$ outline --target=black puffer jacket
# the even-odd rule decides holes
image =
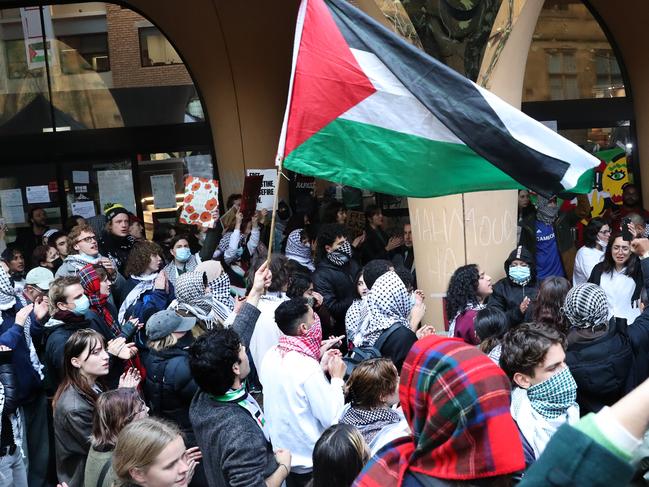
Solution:
[[[499,309],[507,315],[509,327],[515,326],[523,322],[531,321],[533,314],[533,306],[538,294],[538,283],[536,277],[536,265],[531,253],[523,247],[519,246],[511,252],[504,265],[506,277],[498,281],[493,287],[493,292],[488,301],[487,306]],[[510,264],[515,260],[521,260],[527,263],[530,268],[531,279],[526,285],[522,286],[513,282],[508,276]],[[528,297],[531,301],[525,314],[520,311],[520,305],[525,297]]]
[[[194,434],[189,419],[189,406],[198,387],[192,378],[188,358],[188,349],[193,340],[191,333],[187,333],[173,346],[161,351],[150,350],[143,358],[144,365],[147,371],[144,387],[144,393],[152,415],[164,417],[178,424],[185,435],[188,444],[192,446],[196,444]]]
[[[99,247],[100,253],[112,259],[115,263],[119,272],[123,274],[127,259],[135,243],[135,241],[133,237],[129,235],[125,237],[118,237],[107,231],[104,231],[99,239]]]
[[[313,275],[314,289],[323,296],[324,303],[337,325],[344,324],[345,314],[355,298],[356,292],[354,278],[360,270],[359,265],[352,259],[342,267],[333,264],[326,259],[320,261]]]
[[[572,329],[568,335],[568,349],[566,353],[566,361],[577,384],[577,400],[582,416],[591,412],[597,412],[605,406],[611,406],[637,385],[635,362],[632,342],[622,322],[618,322],[613,317],[609,323],[609,328],[605,333],[598,335],[589,330]]]

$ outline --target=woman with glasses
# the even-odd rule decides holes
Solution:
[[[86,463],[84,481],[84,487],[111,487],[116,478],[111,467],[113,451],[119,434],[125,426],[134,421],[148,417],[148,408],[135,389],[131,388],[121,388],[112,391],[108,391],[100,395],[96,403],[92,427],[91,446]]]
[[[624,240],[621,234],[617,232],[610,236],[603,261],[593,268],[588,282],[599,285],[605,291],[609,307],[609,315],[626,319],[629,325],[642,313],[639,307],[640,296],[643,285],[643,278],[639,258],[631,252],[630,242]]]
[[[577,251],[574,268],[573,277],[573,287],[587,282],[594,267],[604,259],[604,252],[607,246],[611,232],[610,226],[601,218],[593,218],[584,229],[584,246]]]

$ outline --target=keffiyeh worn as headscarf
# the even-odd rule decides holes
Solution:
[[[546,224],[551,224],[555,221],[559,211],[559,208],[557,204],[551,205],[549,204],[550,200],[538,194],[536,207],[537,215],[537,219]]]
[[[311,271],[315,270],[310,246],[302,242],[302,229],[297,229],[292,231],[287,238],[285,254],[288,259],[291,259],[306,267]]]
[[[283,334],[279,337],[277,348],[282,356],[289,352],[293,351],[314,359],[319,362],[321,358],[321,353],[320,349],[322,340],[322,329],[320,320],[318,315],[314,312],[314,322],[305,335],[297,336],[291,336]]]
[[[368,294],[368,303],[369,317],[365,327],[362,331],[362,344],[373,345],[382,333],[395,323],[400,323],[409,328],[408,316],[411,310],[410,297],[402,281],[394,271],[389,271],[378,278],[375,282]]]
[[[9,276],[4,269],[0,267],[0,310],[4,311],[12,308],[15,306],[16,302],[15,292]]]
[[[503,371],[478,349],[459,340],[433,335],[417,341],[410,350],[402,369],[399,390],[401,405],[413,435],[391,442],[369,461],[355,482],[353,486],[372,487],[400,486],[407,475],[416,474],[450,480],[469,480],[500,476],[523,470],[525,465],[520,436],[510,413],[510,384]]]
[[[609,308],[605,292],[601,287],[591,283],[584,283],[571,289],[566,296],[563,310],[572,327],[579,328],[589,328],[608,322]]]
[[[90,302],[90,309],[102,317],[115,336],[119,334],[120,330],[113,317],[106,306],[108,301],[109,295],[102,295],[100,291],[101,280],[96,271],[95,267],[91,263],[81,269],[78,274],[85,293],[88,297]]]
[[[185,310],[209,325],[214,325],[220,320],[225,320],[234,308],[234,303],[230,293],[230,283],[228,275],[224,273],[220,274],[217,278],[208,283],[210,294],[204,292],[205,286],[203,277],[205,273],[200,271],[191,271],[178,277],[176,289],[177,309]]]
[[[347,338],[353,342],[355,346],[360,346],[362,342],[362,335],[359,333],[367,326],[366,323],[369,317],[369,311],[367,301],[367,296],[364,296],[360,299],[354,300],[348,309],[345,316],[345,323]]]

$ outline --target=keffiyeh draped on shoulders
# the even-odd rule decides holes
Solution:
[[[409,328],[408,316],[411,308],[409,295],[403,282],[394,271],[389,271],[378,278],[367,295],[369,315],[365,328],[361,330],[363,344],[373,345],[382,333],[395,323],[399,323]]]
[[[227,273],[222,273],[208,284],[210,294],[205,294],[204,272],[192,271],[179,276],[177,280],[176,293],[177,302],[176,308],[190,313],[211,326],[215,325],[219,320],[223,322],[234,308],[234,301],[230,294],[230,281]]]

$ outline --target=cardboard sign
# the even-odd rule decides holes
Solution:
[[[259,195],[261,191],[264,178],[262,175],[250,175],[245,177],[240,210],[243,214],[244,220],[248,220],[252,218],[256,211]]]
[[[278,174],[276,169],[252,169],[247,171],[247,176],[259,175],[263,176],[262,186],[257,201],[257,205],[256,209],[259,210],[265,209],[272,212],[274,201],[274,192],[277,182],[277,178]]]
[[[183,204],[183,209],[179,218],[180,223],[196,225],[209,228],[213,228],[218,218],[215,218],[213,212],[218,209],[218,181],[201,177],[190,176],[185,177],[185,188]]]

